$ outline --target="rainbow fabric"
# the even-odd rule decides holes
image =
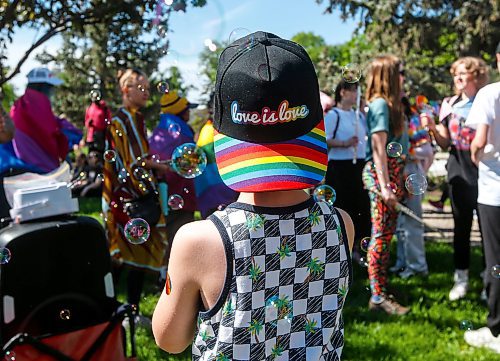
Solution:
[[[226,185],[239,192],[257,192],[281,190],[304,189],[313,187],[323,180],[327,166],[327,149],[325,137],[324,123],[323,119],[317,126],[308,133],[300,137],[283,142],[266,144],[258,144],[241,141],[224,135],[215,131],[215,153],[220,175]]]

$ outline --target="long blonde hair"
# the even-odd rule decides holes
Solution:
[[[400,136],[403,132],[404,126],[403,105],[401,101],[401,91],[399,73],[401,61],[396,56],[390,55],[382,55],[373,59],[369,66],[367,81],[366,97],[367,103],[377,98],[383,98],[387,103],[389,108],[390,122],[392,130],[396,136]]]
[[[455,74],[457,67],[462,64],[464,65],[468,72],[472,73],[474,76],[474,82],[478,90],[484,86],[488,83],[489,76],[488,71],[488,67],[486,63],[483,59],[476,57],[468,56],[466,57],[462,57],[458,59],[451,65],[450,72],[453,78]],[[454,92],[458,95],[461,95],[456,88]]]

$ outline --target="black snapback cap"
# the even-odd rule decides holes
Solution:
[[[296,43],[266,32],[259,31],[237,40],[228,46],[220,55],[215,90],[214,113],[214,127],[217,132],[239,140],[256,143],[273,143],[293,139],[308,133],[323,119],[318,82],[314,66],[306,51]]]

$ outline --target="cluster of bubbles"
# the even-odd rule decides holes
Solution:
[[[62,320],[70,320],[71,316],[71,314],[69,310],[68,309],[64,309],[60,311],[59,316]]]
[[[362,74],[361,67],[359,64],[355,63],[349,63],[342,67],[342,79],[348,83],[355,83],[359,82],[360,79]]]
[[[13,351],[7,351],[5,354],[5,361],[14,361],[18,360],[16,358],[16,353]]]
[[[169,196],[167,203],[170,209],[174,210],[178,210],[183,209],[184,205],[184,199],[178,194],[173,194]]]
[[[202,174],[206,167],[207,163],[207,157],[203,150],[198,147],[193,143],[185,143],[174,149],[169,165],[170,165],[176,173],[185,178],[190,179],[194,178]]]
[[[150,227],[148,223],[144,219],[140,218],[134,218],[129,220],[126,224],[124,228],[124,233],[127,240],[132,244],[136,245],[145,243],[148,239],[150,235]]]
[[[397,142],[390,142],[389,144],[388,142],[386,149],[388,157],[395,158],[401,157],[401,156],[403,152],[403,148],[401,144]]]
[[[0,248],[0,264],[8,264],[11,259],[11,252],[8,248],[2,247],[4,248]]]
[[[313,197],[316,202],[318,202],[322,201],[327,203],[331,205],[333,205],[336,199],[336,193],[334,189],[330,186],[325,184],[322,184],[315,188],[313,192]]]
[[[427,188],[428,184],[426,177],[422,174],[410,174],[405,181],[405,186],[409,193],[415,195],[420,195],[424,194]]]

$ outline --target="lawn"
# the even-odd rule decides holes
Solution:
[[[342,360],[388,360],[395,361],[400,360],[451,361],[460,360],[486,361],[500,360],[499,356],[485,349],[476,349],[468,346],[463,340],[463,331],[459,325],[464,321],[471,322],[475,328],[483,327],[486,317],[486,306],[479,298],[482,286],[479,276],[481,269],[481,249],[475,246],[472,252],[472,259],[470,292],[465,300],[451,302],[446,298],[452,283],[452,248],[450,244],[440,243],[427,243],[426,248],[430,274],[428,278],[416,278],[405,280],[392,276],[390,281],[398,298],[402,303],[411,307],[411,313],[405,317],[388,316],[369,311],[367,307],[369,293],[366,269],[354,264],[354,284],[349,292],[344,310],[345,334],[345,346]],[[170,355],[158,349],[150,333],[141,329],[137,333],[138,360],[190,360],[189,349],[180,355]],[[148,316],[152,315],[160,291],[153,276],[149,276],[146,286],[146,290],[141,307],[143,313]],[[80,203],[80,212],[99,219],[99,200],[86,200]],[[124,301],[124,285],[123,278],[118,287],[119,300]],[[391,248],[394,255],[395,244]]]

